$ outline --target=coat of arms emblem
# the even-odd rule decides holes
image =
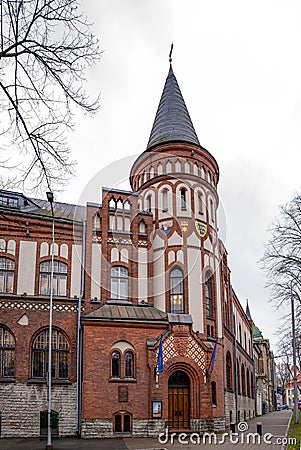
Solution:
[[[198,220],[195,220],[195,226],[198,233],[200,237],[204,237],[206,235],[207,231],[207,224],[204,223]]]

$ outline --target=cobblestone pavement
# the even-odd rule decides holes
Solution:
[[[256,449],[260,449],[264,450],[271,449],[282,450],[286,449],[284,437],[285,437],[291,415],[291,411],[278,411],[253,419],[247,422],[240,422],[241,433],[236,428],[237,435],[230,437],[222,434],[207,436],[206,440],[203,444],[203,437],[195,433],[184,436],[174,436],[172,441],[170,432],[168,442],[164,434],[161,438],[161,444],[157,439],[139,438],[83,439],[53,439],[53,450],[93,450],[91,449],[100,450],[163,450],[208,449],[237,450],[242,448],[251,450]],[[14,438],[16,439],[0,439],[0,450],[44,450],[47,442],[39,439]],[[257,421],[262,423],[262,439],[254,435]]]

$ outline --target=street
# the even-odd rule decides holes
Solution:
[[[167,440],[166,435],[161,435],[161,444],[158,439],[128,437],[124,438],[92,439],[73,439],[71,438],[53,439],[53,445],[54,450],[67,450],[72,449],[89,450],[93,449],[104,450],[135,450],[172,449],[176,450],[193,449],[200,447],[206,449],[216,449],[221,447],[225,450],[232,450],[244,448],[255,449],[253,448],[270,449],[272,444],[280,450],[286,449],[284,438],[285,437],[291,415],[291,411],[276,411],[251,420],[246,423],[242,421],[239,426],[241,432],[231,437],[220,433],[215,436],[211,433],[206,438],[195,433],[184,435],[176,435],[170,432]],[[13,439],[0,439],[0,450],[45,450],[46,441],[38,439],[15,438]],[[254,436],[257,421],[262,423],[262,437],[259,442],[258,436]]]

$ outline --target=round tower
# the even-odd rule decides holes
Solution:
[[[169,71],[160,101],[146,150],[137,158],[131,170],[130,179],[132,189],[139,194],[138,208],[152,213],[154,230],[152,246],[154,306],[166,312],[179,315],[178,320],[185,322],[188,314],[192,316],[194,330],[211,337],[219,337],[222,333],[221,303],[219,265],[220,255],[218,236],[217,219],[218,198],[217,189],[219,174],[218,164],[212,155],[200,144],[171,65]]]

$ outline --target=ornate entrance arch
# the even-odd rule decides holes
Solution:
[[[190,429],[190,381],[188,376],[185,372],[181,370],[177,370],[172,373],[169,378],[168,383],[168,418],[169,428],[176,429]]]

